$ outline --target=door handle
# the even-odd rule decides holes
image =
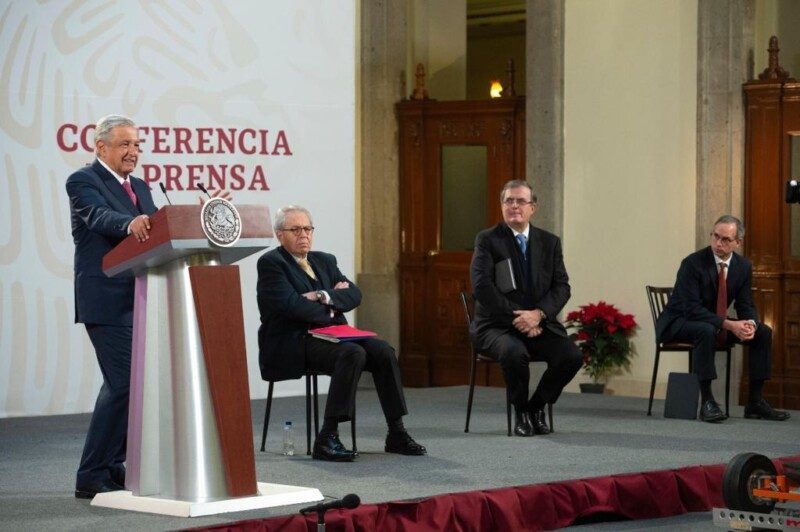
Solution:
[[[439,255],[440,251],[437,249],[430,249],[432,250],[428,250],[427,255],[429,257],[434,257],[438,255]]]

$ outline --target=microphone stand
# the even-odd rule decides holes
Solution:
[[[316,511],[317,515],[317,532],[326,532],[325,516],[326,508],[321,508]]]
[[[360,500],[358,496],[354,494],[349,494],[342,499],[329,502],[330,503],[320,503],[316,505],[301,509],[300,513],[305,516],[309,516],[312,512],[316,512],[317,516],[317,532],[323,532],[326,530],[325,517],[325,512],[329,509],[354,509],[360,505]]]

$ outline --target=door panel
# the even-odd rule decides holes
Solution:
[[[402,101],[396,107],[400,127],[401,297],[401,365],[405,384],[409,386],[429,386],[467,384],[470,350],[467,328],[458,295],[461,290],[471,291],[469,269],[476,232],[501,220],[499,193],[503,183],[510,179],[524,178],[524,125],[524,97],[496,100],[454,102]],[[496,368],[481,371],[475,380],[480,384],[503,385],[502,377]]]

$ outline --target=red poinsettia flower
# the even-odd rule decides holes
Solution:
[[[582,311],[582,322],[587,323],[591,322],[599,316],[599,308],[595,305],[587,305],[581,307]]]
[[[632,329],[637,326],[633,315],[629,314],[620,315],[619,324],[621,328],[627,330]]]
[[[615,306],[604,301],[580,306],[579,310],[568,312],[566,325],[575,331],[574,337],[583,354],[584,371],[590,375],[596,383],[617,369],[629,369],[629,359],[634,353],[634,347],[628,338],[632,335],[637,325],[633,315],[623,313]]]

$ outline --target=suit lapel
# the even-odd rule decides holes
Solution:
[[[154,209],[155,205],[145,205],[144,200],[145,198],[150,197],[148,185],[141,179],[129,176],[129,180],[136,195],[139,204],[139,208],[142,213],[146,213]]]
[[[714,288],[714,296],[715,298],[718,291],[718,280],[719,280],[717,267],[713,252],[709,245],[706,252],[706,256],[704,268],[711,281],[711,284]]]
[[[318,280],[324,289],[329,289],[333,287],[332,281],[328,275],[327,269],[324,266],[321,259],[316,255],[309,253],[308,258],[310,264],[311,264],[313,269],[318,276]]]
[[[300,267],[295,258],[287,251],[282,247],[278,247],[280,252],[289,266],[289,271],[293,278],[293,284],[303,287],[297,291],[302,293],[306,292],[313,291],[314,289],[308,276]]]
[[[126,210],[133,216],[138,216],[140,213],[132,202],[130,198],[115,177],[97,160],[93,164],[93,168],[111,195],[118,200],[122,207]]]
[[[738,285],[740,279],[741,269],[741,263],[737,254],[733,252],[728,271],[726,285],[727,290],[728,302],[732,302],[735,293],[737,292],[736,288]]]
[[[536,292],[535,288],[536,278],[537,280],[536,271],[543,271],[542,256],[542,244],[538,231],[531,225],[529,229],[528,252],[529,257],[528,264],[530,272],[531,288],[532,293]]]
[[[512,229],[503,223],[501,228],[502,240],[506,248],[507,254],[511,259],[514,266],[514,273],[517,284],[519,290],[522,290],[526,282],[526,278],[524,270],[524,263],[521,259],[518,245],[513,233]]]

